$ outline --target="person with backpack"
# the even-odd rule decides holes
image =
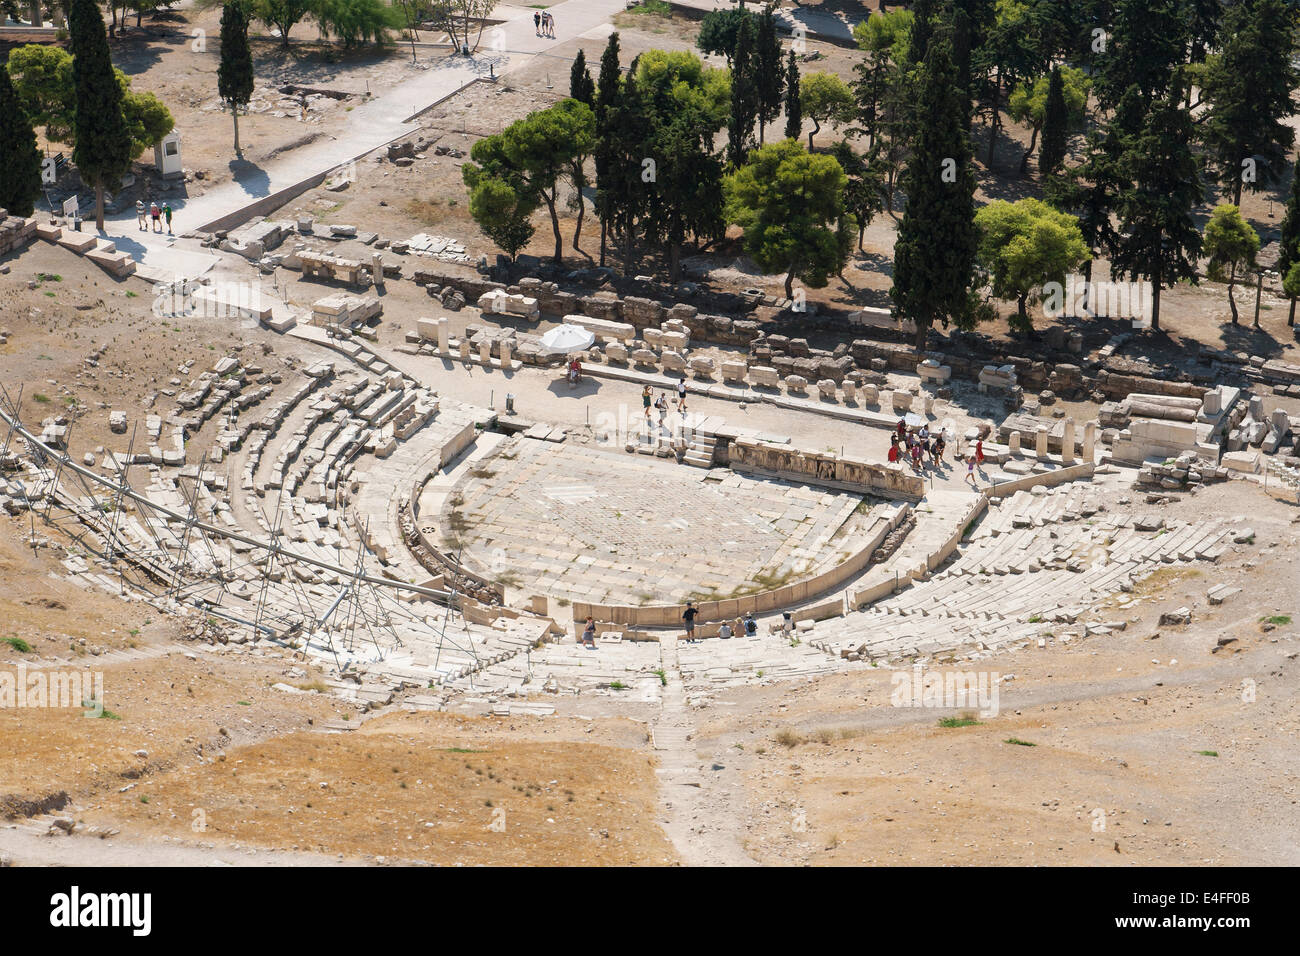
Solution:
[[[694,606],[693,602],[688,601],[686,608],[682,616],[685,628],[686,642],[695,642],[695,619],[698,614],[698,609]]]

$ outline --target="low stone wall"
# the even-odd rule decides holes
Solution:
[[[891,516],[881,516],[868,534],[862,546],[844,562],[816,576],[771,590],[735,598],[697,603],[700,623],[734,619],[746,613],[762,614],[805,602],[811,598],[836,589],[861,572],[869,563],[872,555],[889,534],[908,514],[909,508],[900,508]],[[685,604],[641,606],[631,605],[611,605],[574,602],[572,608],[574,621],[580,621],[591,615],[595,620],[640,627],[680,627]],[[797,620],[835,616],[834,605],[842,605],[841,599],[837,597],[801,610],[792,616]]]
[[[1050,472],[1032,475],[990,486],[985,493],[990,499],[997,499],[1037,486],[1049,487],[1073,481],[1091,477],[1095,470],[1095,465],[1089,461]]]
[[[1191,382],[1182,382],[1102,371],[1097,375],[1097,387],[1109,400],[1124,400],[1134,393],[1202,399],[1207,387]]]
[[[833,454],[764,442],[741,436],[731,441],[728,448],[729,463],[732,470],[754,472],[775,477],[797,480],[823,486],[892,498],[920,499],[925,492],[924,480],[898,464],[877,464]]]

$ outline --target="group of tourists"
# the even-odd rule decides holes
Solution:
[[[168,202],[160,208],[156,202],[152,202],[149,207],[147,213],[153,224],[153,232],[162,232],[162,219],[165,218],[168,234],[172,234],[172,219],[173,211]],[[138,200],[136,205],[138,228],[143,231],[148,231],[148,225],[146,219],[146,208],[143,201]]]
[[[536,35],[542,37],[555,38],[554,25],[554,18],[548,11],[534,12],[534,18]]]
[[[724,620],[717,627],[716,638],[727,639],[740,635],[751,637],[758,635],[758,624],[752,612],[746,612],[745,616],[730,621]],[[688,602],[686,609],[682,616],[685,628],[685,640],[689,643],[694,643],[701,639],[696,634],[697,628],[695,620],[699,612],[693,602]],[[578,639],[579,643],[590,649],[596,649],[595,641],[597,628],[593,617],[587,616],[583,630]],[[788,612],[785,619],[789,619]]]
[[[737,618],[733,621],[724,620],[718,626],[715,636],[722,639],[728,639],[738,635],[750,637],[756,636],[758,632],[758,624],[752,612],[748,612],[741,618]],[[685,631],[685,640],[689,643],[694,643],[700,641],[695,620],[699,612],[693,602],[688,601],[686,608],[682,615]]]
[[[920,472],[930,465],[941,469],[947,444],[947,439],[943,432],[931,433],[927,424],[922,424],[919,429],[909,427],[904,419],[900,418],[894,431],[890,436],[890,447],[887,458],[891,463],[902,462],[909,463],[915,472]]]
[[[652,410],[657,411],[659,424],[664,426],[669,409],[670,400],[666,391],[660,391],[659,395],[655,397],[652,387],[648,384],[643,387],[642,393],[643,409],[647,423],[652,422]],[[687,407],[687,387],[684,380],[679,382],[677,388],[676,409],[681,414],[685,414]]]

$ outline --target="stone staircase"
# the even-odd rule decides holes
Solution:
[[[682,463],[707,469],[714,467],[716,453],[717,437],[713,435],[696,432],[686,450]]]

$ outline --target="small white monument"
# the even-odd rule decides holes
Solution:
[[[179,146],[179,134],[174,130],[165,136],[155,147],[155,165],[158,171],[165,177],[174,177],[183,175],[182,163]]]

